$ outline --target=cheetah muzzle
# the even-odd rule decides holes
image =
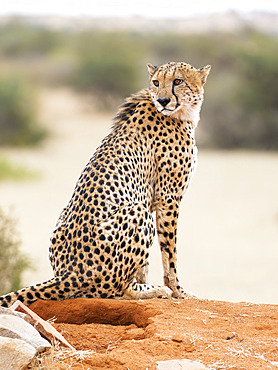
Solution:
[[[204,92],[203,88],[210,70],[210,65],[198,70],[186,63],[169,63],[158,67],[148,64],[150,87],[128,98],[115,117],[111,132],[102,142],[86,166],[78,180],[71,199],[62,212],[51,238],[50,260],[54,273],[54,278],[42,283],[0,297],[2,306],[8,306],[18,299],[28,305],[37,299],[59,300],[78,297],[134,299],[164,297],[186,298],[189,296],[179,284],[177,273],[177,261],[176,238],[179,208],[182,197],[189,184],[195,169],[197,160],[197,150],[194,137],[199,118]],[[162,255],[165,286],[152,285],[147,283],[149,249],[153,242],[155,231],[153,216],[154,211],[156,216],[156,228]]]

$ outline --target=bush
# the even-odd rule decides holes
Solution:
[[[38,172],[30,170],[29,168],[21,165],[14,164],[8,160],[4,155],[3,157],[0,153],[0,181],[7,180],[13,180],[17,181],[18,180],[31,179],[38,178],[39,174]]]
[[[33,92],[23,80],[14,76],[0,76],[0,133],[1,131],[0,140],[0,145],[14,145],[19,146],[30,145],[34,145],[40,142],[44,138],[46,134],[45,130],[41,129],[36,122],[36,103]]]
[[[273,149],[278,150],[278,126],[277,122],[278,112],[278,87],[277,83],[278,77],[278,38],[266,35],[254,31],[251,32],[249,45],[239,54],[239,59],[241,64],[244,89],[238,90],[238,103],[249,113],[245,118],[245,124],[249,129],[249,133],[252,133],[251,137],[243,142],[243,147],[247,146],[257,148]]]
[[[22,274],[25,270],[30,268],[31,265],[28,259],[19,249],[20,243],[16,232],[15,225],[15,221],[9,216],[5,215],[0,207],[0,295],[5,294],[11,291],[17,290],[21,288],[21,282]]]
[[[278,77],[278,38],[251,30],[245,30],[241,35],[241,41],[227,43],[230,48],[230,57],[228,63],[220,65],[221,53],[216,54],[217,58],[214,65],[206,87],[206,95],[203,112],[204,122],[200,125],[200,129],[205,131],[206,137],[205,146],[220,148],[237,148],[278,150],[278,127],[277,123],[278,109],[278,89],[276,81]]]
[[[18,58],[29,57],[27,58],[42,56],[50,53],[58,47],[60,46],[60,39],[61,33],[55,32],[43,27],[33,26],[20,20],[19,18],[15,18],[8,23],[3,23],[0,27],[0,52],[1,56]]]
[[[72,80],[74,86],[81,91],[91,92],[96,100],[98,107],[108,109],[122,101],[123,98],[136,91],[138,86],[138,57],[139,49],[132,44],[131,38],[127,35],[116,33],[84,33],[77,35],[77,56],[78,54],[77,65]]]

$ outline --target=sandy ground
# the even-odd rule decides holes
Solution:
[[[56,369],[66,370],[71,369],[94,369],[135,370],[156,369],[156,362],[177,359],[187,359],[200,362],[210,369],[257,370],[278,369],[278,306],[264,305],[255,305],[248,303],[234,303],[193,299],[187,300],[160,300],[130,301],[87,299],[75,299],[60,302],[38,301],[31,305],[32,309],[45,319],[50,319],[55,315],[57,319],[54,325],[77,351],[55,348],[34,361],[32,368],[49,370]]]
[[[183,286],[201,298],[235,301],[250,301],[258,303],[278,303],[278,276],[277,271],[278,247],[278,153],[207,151],[201,150],[199,154],[199,165],[191,186],[184,198],[181,209],[178,232],[179,274]],[[0,182],[0,203],[5,209],[13,207],[13,212],[18,220],[18,226],[22,241],[22,249],[31,255],[36,269],[25,273],[24,280],[25,285],[51,278],[52,273],[48,260],[49,238],[60,212],[71,196],[76,181],[81,171],[101,140],[109,131],[112,115],[107,116],[94,114],[89,106],[89,102],[66,90],[41,91],[40,112],[41,121],[52,130],[52,136],[41,148],[34,150],[27,149],[18,151],[4,150],[15,162],[24,164],[41,172],[41,178],[35,181],[13,182]],[[151,250],[150,263],[150,282],[161,283],[161,260],[158,246],[156,243]]]

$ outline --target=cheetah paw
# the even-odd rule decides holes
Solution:
[[[187,292],[182,289],[182,291],[176,291],[178,290],[172,291],[172,296],[173,298],[186,299],[197,299],[197,297],[190,292]]]
[[[171,289],[165,286],[161,286],[163,287],[160,287],[160,293],[158,297],[159,298],[170,298],[172,297],[172,293],[173,293]]]

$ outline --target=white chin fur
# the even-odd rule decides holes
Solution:
[[[197,127],[200,117],[200,111],[201,105],[197,105],[193,107],[191,106],[180,106],[176,109],[172,111],[165,109],[159,111],[166,116],[169,116],[173,118],[184,121],[191,121],[195,127]]]

